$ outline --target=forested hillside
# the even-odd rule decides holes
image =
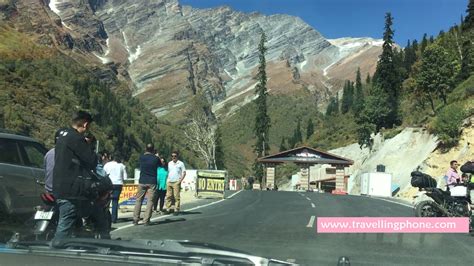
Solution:
[[[139,153],[143,151],[145,143],[154,142],[163,155],[169,155],[172,149],[182,149],[190,165],[195,164],[189,153],[183,150],[184,145],[174,133],[175,129],[165,123],[161,123],[136,99],[132,97],[130,90],[125,83],[116,80],[111,84],[106,84],[99,79],[100,72],[96,69],[92,71],[82,64],[65,55],[56,49],[36,44],[32,36],[19,32],[13,28],[4,26],[0,28],[0,128],[5,128],[22,134],[31,136],[43,142],[48,146],[52,146],[54,131],[60,127],[68,125],[72,113],[80,109],[89,110],[94,116],[95,122],[92,127],[92,132],[99,140],[101,149],[121,154],[130,166],[129,170],[135,167]],[[100,71],[110,71],[105,68]]]

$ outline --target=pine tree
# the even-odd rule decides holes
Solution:
[[[331,97],[328,105],[326,111],[326,116],[333,116],[339,113],[339,109],[338,104],[337,97]]]
[[[306,139],[308,140],[314,133],[314,126],[313,122],[311,118],[309,118],[308,121],[306,129]]]
[[[423,54],[425,50],[428,45],[427,35],[426,32],[423,36],[423,37],[420,48],[421,54]]]
[[[282,137],[279,149],[280,152],[285,151],[288,149],[286,143],[286,138],[284,137]]]
[[[432,34],[429,39],[429,43],[431,44],[434,43],[434,38]]]
[[[396,48],[394,50],[394,63],[396,68],[399,75],[400,80],[400,84],[408,77],[408,73],[406,69],[404,63],[405,57],[405,53],[401,48],[400,50]]]
[[[416,57],[416,54],[419,48],[418,42],[415,38],[415,40],[413,40],[412,45],[412,49],[415,54]]]
[[[267,50],[265,45],[266,39],[266,35],[262,31],[260,43],[258,47],[259,55],[259,64],[257,76],[258,83],[256,87],[256,91],[257,97],[255,101],[257,110],[256,115],[254,131],[256,139],[254,150],[257,154],[257,158],[264,156],[269,152],[269,138],[270,118],[267,112],[267,94],[268,94],[266,86],[267,81],[266,68],[266,63],[265,54]],[[255,177],[260,181],[262,180],[264,173],[263,165],[255,160],[254,167]]]
[[[364,104],[365,98],[364,100],[363,88],[361,78],[360,68],[357,69],[356,78],[355,89],[354,100],[353,109],[356,116],[363,110]]]
[[[288,149],[292,149],[295,148],[296,145],[296,141],[294,136],[294,132],[293,131],[293,135],[289,138],[287,142],[288,144]]]
[[[369,95],[366,100],[362,114],[360,117],[363,118],[357,124],[370,124],[374,125],[375,132],[377,132],[383,127],[387,128],[386,121],[390,120],[392,115],[392,111],[390,107],[390,97],[388,93],[378,84],[374,84]]]
[[[376,118],[377,123],[375,123],[377,129],[382,127],[386,128],[390,128],[399,123],[399,97],[402,79],[399,69],[400,68],[399,63],[393,49],[393,35],[394,33],[392,29],[393,19],[390,13],[386,13],[385,30],[383,38],[384,41],[382,53],[378,62],[376,71],[374,75],[374,87],[380,88],[380,90],[371,90],[375,92],[383,92],[383,95],[377,95],[371,92],[371,96],[377,97],[379,96],[381,102],[375,106],[386,105],[390,111],[388,115],[385,119]]]
[[[371,78],[370,73],[367,73],[366,82],[367,85],[371,84]]]
[[[225,169],[225,156],[223,148],[222,138],[222,134],[221,132],[219,123],[218,122],[217,126],[215,134],[216,134],[215,139],[216,137],[215,156],[215,165],[217,168],[218,169]]]
[[[298,119],[296,128],[295,129],[293,137],[295,145],[303,142],[303,138],[301,128],[301,123],[300,119]]]
[[[474,0],[469,0],[468,6],[466,11],[467,13],[467,15],[464,21],[463,25],[463,29],[467,29],[472,28],[474,27]]]
[[[344,114],[351,110],[353,104],[354,90],[352,82],[351,83],[348,79],[345,83],[343,90],[343,95],[341,105],[341,113]]]
[[[470,77],[470,76],[474,71],[473,53],[472,48],[471,40],[468,39],[463,42],[462,49],[462,54],[461,67],[458,78],[461,82],[462,81]]]
[[[411,69],[413,65],[416,61],[417,57],[416,55],[416,51],[415,47],[411,45],[409,39],[407,45],[404,50],[405,52],[404,62],[404,66],[407,72],[407,73],[411,73]]]

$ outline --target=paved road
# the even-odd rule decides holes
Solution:
[[[113,233],[113,237],[159,239],[186,239],[194,241],[213,243],[237,249],[261,256],[293,261],[308,265],[335,265],[339,257],[343,255],[349,257],[353,265],[388,265],[393,264],[440,265],[472,265],[474,260],[474,238],[466,234],[316,234],[316,226],[310,217],[353,216],[365,216],[374,217],[385,216],[400,217],[413,216],[413,210],[406,206],[376,199],[353,196],[346,196],[312,193],[281,192],[269,191],[243,191],[233,197],[209,206],[193,210],[180,216],[170,216],[160,219],[150,227],[136,226],[119,229]]]

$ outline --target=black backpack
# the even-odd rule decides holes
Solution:
[[[97,173],[96,171],[83,169],[83,175],[77,177],[74,182],[72,188],[76,195],[89,200],[95,200],[106,193],[113,190],[113,185],[111,179],[106,175],[102,175]]]
[[[435,188],[437,187],[437,183],[436,180],[429,175],[421,172],[419,171],[413,171],[411,174],[411,184],[413,187],[422,188]]]
[[[463,165],[460,168],[460,169],[463,173],[467,173],[474,174],[474,162],[469,161],[467,162]]]

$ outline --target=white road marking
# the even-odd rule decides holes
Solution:
[[[315,217],[316,216],[311,216],[311,217],[307,226],[308,228],[312,228],[314,223]]]
[[[310,201],[312,200],[308,197],[305,198]]]
[[[315,204],[313,203],[311,203],[312,208],[315,208]]]
[[[243,190],[241,190],[237,192],[226,198],[226,199],[222,199],[217,201],[202,205],[189,209],[185,210],[187,213],[187,211],[191,211],[206,207],[219,203],[227,199],[228,199],[229,199],[238,194]],[[135,226],[132,224],[134,223],[122,226],[121,226],[111,232],[116,232],[116,231]],[[171,215],[163,215],[165,216],[161,216],[150,219],[150,221],[155,221],[168,217],[173,216]]]

